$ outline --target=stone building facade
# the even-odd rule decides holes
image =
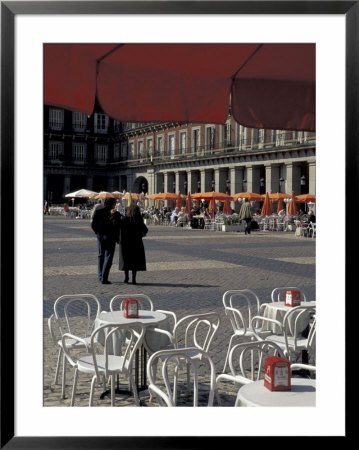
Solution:
[[[215,190],[232,194],[244,191],[262,193],[268,192],[303,193],[316,194],[316,168],[315,133],[277,130],[251,129],[240,125],[229,115],[225,124],[166,123],[121,123],[113,120],[100,111],[90,116],[53,107],[44,107],[44,197],[51,203],[61,203],[66,193],[83,188],[94,190],[142,192],[146,193],[171,192],[191,193]]]

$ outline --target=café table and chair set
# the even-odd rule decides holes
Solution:
[[[315,362],[308,362],[315,357],[315,343],[316,327],[315,302],[308,302],[302,292],[300,306],[286,306],[283,297],[285,292],[299,289],[291,287],[273,289],[271,301],[262,304],[254,292],[247,289],[226,291],[223,296],[224,313],[233,328],[223,370],[219,375],[209,351],[215,351],[215,338],[222,320],[216,312],[187,315],[179,320],[173,311],[155,310],[150,298],[144,294],[116,295],[110,300],[108,312],[101,311],[99,300],[92,294],[64,295],[55,300],[54,311],[48,322],[51,336],[58,349],[58,356],[54,382],[58,383],[61,361],[62,365],[62,380],[61,397],[65,398],[67,365],[73,368],[73,386],[70,405],[75,405],[78,374],[83,373],[92,376],[90,391],[89,406],[93,405],[95,386],[102,386],[101,400],[111,397],[111,406],[122,405],[117,400],[122,394],[133,395],[135,406],[143,406],[139,393],[147,393],[150,397],[150,404],[162,406],[213,406],[215,401],[221,407],[221,392],[225,383],[230,383],[238,393],[234,406],[315,406]],[[292,374],[304,374],[305,378],[292,378],[290,391],[272,392],[263,385],[265,359],[274,355],[290,361]],[[127,298],[135,298],[139,306],[138,317],[125,317],[125,303]],[[120,389],[119,378],[124,378],[126,386]],[[199,393],[205,388],[205,395]],[[78,313],[84,308],[85,314]],[[77,320],[80,314],[83,320]]]

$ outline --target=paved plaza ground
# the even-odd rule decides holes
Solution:
[[[68,218],[59,216],[44,216],[44,300],[43,304],[44,330],[44,406],[69,406],[72,385],[72,371],[68,370],[67,389],[67,398],[61,399],[61,385],[53,385],[57,354],[57,350],[49,336],[47,320],[53,311],[54,301],[63,294],[90,293],[97,296],[103,309],[108,311],[111,298],[117,294],[146,294],[152,299],[155,309],[173,310],[179,318],[192,313],[215,311],[220,314],[221,324],[212,346],[211,356],[216,366],[217,374],[222,372],[227,349],[232,330],[224,313],[222,298],[225,291],[232,289],[251,289],[257,294],[262,302],[269,302],[272,288],[280,286],[297,286],[304,292],[308,300],[315,300],[315,239],[298,237],[291,232],[266,232],[256,231],[247,236],[242,232],[230,233],[151,225],[144,241],[147,263],[147,271],[137,273],[137,286],[123,284],[124,274],[117,269],[118,253],[117,248],[109,279],[113,284],[103,285],[97,280],[97,248],[96,237],[91,229],[89,220]],[[90,377],[80,375],[79,388],[75,404],[79,406],[87,406],[90,387]],[[221,397],[225,406],[234,406],[235,389],[229,384],[222,387]],[[118,406],[135,405],[132,397],[115,400]],[[110,399],[100,400],[98,394],[94,405],[110,406]],[[144,403],[151,406],[145,398]]]

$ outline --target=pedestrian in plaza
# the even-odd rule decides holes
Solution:
[[[99,206],[95,209],[91,224],[92,229],[97,234],[98,250],[98,278],[102,284],[112,284],[108,279],[118,238],[118,228],[117,224],[119,221],[119,213],[115,210],[116,200],[113,198],[106,198],[103,205]]]
[[[245,233],[245,235],[250,234],[251,230],[251,227],[252,215],[250,203],[249,203],[247,198],[244,198],[243,201],[239,214],[239,220],[245,220],[246,224]]]
[[[124,271],[125,275],[124,283],[129,283],[129,271],[132,271],[132,284],[136,284],[136,275],[138,271],[146,271],[146,263],[145,252],[142,238],[146,236],[148,229],[144,223],[139,206],[133,204],[127,209],[126,216],[121,216],[119,222],[119,270]]]

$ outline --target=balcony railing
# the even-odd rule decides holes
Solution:
[[[202,158],[211,158],[229,155],[233,156],[241,154],[249,154],[255,152],[265,153],[269,151],[274,151],[287,150],[293,148],[305,148],[315,146],[315,135],[305,141],[293,140],[289,140],[283,141],[282,145],[278,145],[274,142],[257,143],[247,142],[243,139],[240,143],[231,141],[221,142],[216,148],[212,145],[198,146],[187,148],[176,148],[173,154],[164,154],[158,150],[147,149],[143,151],[141,155],[136,155],[132,157],[128,157],[122,156],[120,160],[110,160],[98,162],[94,159],[88,160],[83,163],[97,166],[124,164],[130,165],[147,164],[154,164],[163,162],[178,161],[185,161],[194,160]],[[71,158],[67,158],[62,155],[58,157],[58,162],[64,162],[68,164],[72,164],[76,162]],[[54,162],[54,158],[50,156],[45,151],[45,160]]]

